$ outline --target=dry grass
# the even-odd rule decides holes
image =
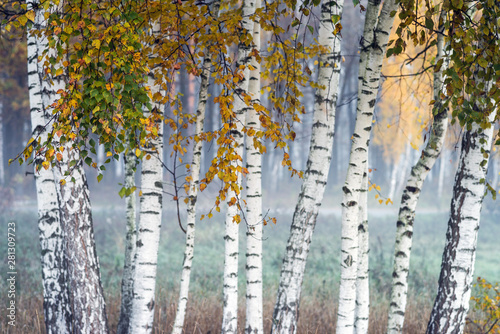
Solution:
[[[202,299],[196,296],[189,302],[184,333],[189,334],[214,334],[220,331],[222,320],[222,304],[220,298],[213,296]],[[306,297],[301,303],[300,316],[298,327],[298,334],[322,334],[335,332],[336,316],[336,303],[323,298],[319,300],[314,300]],[[15,329],[7,325],[5,321],[0,322],[0,333],[45,333],[43,319],[42,300],[38,297],[31,298],[21,298],[18,303],[17,325]],[[161,290],[157,296],[157,306],[155,310],[155,324],[153,333],[158,334],[170,333],[173,323],[176,310],[175,297]],[[409,304],[407,314],[407,320],[405,324],[405,333],[424,333],[430,311],[430,305]],[[387,306],[379,305],[373,307],[370,316],[370,333],[384,333],[387,320]],[[119,295],[107,296],[107,311],[111,332],[115,333],[118,320],[120,303]],[[267,298],[264,303],[264,320],[265,334],[270,332],[274,302],[274,298]],[[243,333],[245,313],[245,308],[243,302],[239,309],[239,332]]]

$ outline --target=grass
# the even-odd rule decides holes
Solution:
[[[339,212],[334,208],[324,208],[318,220],[310,252],[303,288],[298,333],[334,333],[339,280],[340,226]],[[215,214],[212,219],[199,222],[198,226],[185,333],[215,333],[219,331],[222,317],[223,230],[223,216]],[[408,333],[419,333],[424,332],[436,291],[447,220],[447,213],[419,213],[414,228],[414,243],[411,260],[409,301],[406,324]],[[7,221],[15,221],[17,225],[17,265],[18,273],[17,296],[17,329],[8,333],[44,333],[38,236],[36,210],[30,209],[4,211],[0,218],[1,226],[5,227]],[[102,280],[106,296],[109,322],[112,330],[116,328],[119,314],[120,288],[123,257],[125,227],[123,206],[119,206],[94,209],[95,235],[100,259]],[[370,333],[382,333],[386,324],[394,239],[395,211],[372,210],[370,218],[371,248],[370,258],[371,278],[371,312]],[[175,316],[177,292],[184,247],[184,235],[178,227],[174,212],[165,212],[158,263],[157,306],[155,318],[155,333],[169,333]],[[269,332],[282,258],[288,235],[292,212],[270,212],[278,218],[278,224],[265,226],[264,247],[264,313],[266,332]],[[500,281],[500,267],[498,263],[499,246],[495,238],[500,232],[500,224],[493,215],[483,214],[477,252],[475,276],[481,276],[492,282]],[[240,292],[239,327],[243,329],[245,280],[244,273],[244,257],[240,255]],[[244,229],[241,225],[240,254],[244,253]],[[6,243],[2,241],[0,245],[0,254],[6,254]],[[7,332],[6,321],[1,320],[0,332]],[[6,263],[2,260],[0,272],[6,273]],[[2,302],[7,299],[3,288],[0,294]]]

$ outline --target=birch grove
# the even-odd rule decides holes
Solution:
[[[352,333],[354,330],[356,302],[356,287],[358,268],[358,237],[360,192],[364,191],[362,180],[366,169],[374,108],[376,103],[379,86],[382,63],[390,32],[394,19],[390,14],[398,8],[394,0],[390,0],[383,3],[379,14],[379,2],[368,2],[360,60],[358,99],[357,114],[345,184],[343,188],[342,213],[341,270],[341,278],[339,296],[339,304],[337,322],[337,333]]]
[[[500,329],[499,293],[491,260],[497,248],[493,237],[477,239],[481,219],[489,237],[498,234],[498,206],[492,201],[499,192],[498,130],[500,93],[499,3],[495,1],[420,3],[410,0],[372,0],[346,8],[343,0],[207,2],[197,0],[132,2],[79,0],[18,2],[14,0],[0,3],[0,68],[0,208],[9,224],[7,249],[9,269],[21,273],[8,287],[17,327],[50,333],[214,333],[293,334],[305,332],[351,334],[416,332],[426,326],[426,334],[459,334],[470,331],[495,332]],[[43,295],[26,278],[31,272],[33,238],[39,238]],[[433,264],[444,240],[437,293],[430,313],[425,307],[431,288]],[[224,207],[224,226],[199,226],[196,215],[211,218]],[[446,234],[438,238],[443,201],[452,196]],[[34,228],[28,191],[36,189],[38,234]],[[283,235],[282,218],[291,213],[290,202],[297,195],[289,235]],[[16,166],[1,169],[6,156],[13,162],[34,164],[34,174]],[[391,196],[402,191],[399,212],[391,210]],[[265,287],[281,270],[275,296]],[[90,189],[100,189],[91,195],[100,202],[93,216]],[[311,244],[318,219],[321,225],[316,246]],[[179,207],[181,199],[187,204],[185,226]],[[239,239],[246,240],[244,259],[239,255]],[[410,274],[410,260],[420,264],[419,272]],[[374,255],[370,256],[370,238],[378,240]],[[0,323],[0,331],[12,332],[10,323]],[[454,148],[443,151],[447,134]],[[108,304],[104,297],[103,284],[110,287]],[[161,245],[162,223],[169,236]],[[283,255],[275,249],[286,239]],[[368,209],[372,202],[384,203],[388,205]],[[43,306],[45,331],[39,320]],[[452,189],[451,170],[457,168]],[[432,171],[440,155],[439,171]],[[319,213],[324,198],[329,204]],[[331,165],[333,153],[340,160]],[[242,221],[246,235],[239,235]],[[397,27],[389,37],[397,15]],[[245,265],[245,284],[240,270]],[[473,287],[474,274],[481,277]],[[117,283],[123,267],[119,293]],[[173,181],[174,195],[167,187]],[[414,230],[417,213],[419,230]],[[394,250],[386,248],[394,240]],[[97,248],[105,250],[98,258]]]
[[[332,21],[332,15],[337,15],[339,22],[342,15],[343,1],[339,1],[335,3],[323,1],[321,8],[321,18],[318,35],[318,42],[330,51],[319,55],[318,82],[321,86],[316,92],[315,98],[313,122],[309,153],[301,189],[292,220],[292,223],[281,270],[276,303],[274,308],[272,329],[272,333],[296,333],[301,292],[307,258],[312,237],[327,181],[332,153],[335,122],[335,113],[339,87],[341,34],[335,33],[336,27]]]
[[[433,118],[431,132],[428,142],[415,166],[412,169],[403,192],[396,227],[396,238],[394,254],[394,267],[392,276],[391,295],[389,310],[388,325],[387,333],[401,333],[403,329],[408,289],[408,276],[410,268],[410,258],[413,236],[413,226],[416,213],[416,209],[424,181],[431,170],[440,154],[444,144],[448,123],[448,108],[445,108],[440,102],[440,95],[443,88],[442,69],[434,73],[434,78],[433,87],[435,104],[433,109],[437,112]],[[437,40],[437,49],[436,62],[444,57],[444,39],[442,35],[438,35]]]

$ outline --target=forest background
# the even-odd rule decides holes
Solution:
[[[428,77],[400,76],[415,72],[423,66],[423,62],[403,65],[404,57],[387,59],[383,71],[383,81],[375,111],[375,126],[369,160],[371,191],[369,195],[369,215],[371,234],[371,283],[372,306],[371,329],[375,332],[383,331],[390,291],[391,255],[399,199],[411,167],[419,157],[425,139],[431,112],[429,105],[432,88]],[[2,162],[0,167],[2,226],[9,221],[16,221],[19,232],[19,327],[21,332],[44,332],[36,213],[35,190],[31,166],[8,165],[7,161],[23,150],[31,136],[26,67],[26,48],[23,41],[1,39],[0,89]],[[363,11],[349,3],[344,8],[342,20],[342,61],[336,130],[330,174],[307,269],[299,325],[299,333],[330,332],[335,325],[335,299],[338,293],[340,241],[340,216],[341,190],[349,161],[350,137],[354,129],[358,83],[357,71]],[[421,332],[426,327],[436,289],[454,175],[458,159],[460,127],[449,130],[442,155],[425,183],[415,225],[415,244],[413,248],[412,268],[419,268],[410,274],[410,320],[406,325],[410,331]],[[124,166],[122,160],[109,164],[104,178],[98,183],[96,169],[87,169],[94,216],[96,241],[111,328],[116,327],[119,305],[119,287],[123,265],[125,220],[125,204],[119,193],[124,175]],[[264,227],[264,264],[265,326],[270,326],[269,320],[279,278],[278,273],[295,201],[300,188],[300,179],[282,166],[282,153],[278,150],[269,149],[263,156],[263,208],[269,217],[277,217],[276,223]],[[221,310],[223,254],[223,216],[215,213],[213,218],[200,221],[193,273],[192,297],[185,332],[218,331],[223,315],[213,310]],[[172,192],[173,176],[165,174],[165,215],[162,231],[157,292],[159,305],[155,312],[155,332],[168,332],[173,320],[183,252],[183,234],[178,226]],[[498,205],[487,195],[484,204],[475,275],[493,282],[500,281],[499,249],[494,237],[500,230]],[[305,170],[312,119],[312,91],[305,87],[303,102],[306,108],[299,124],[295,124],[296,139],[290,142],[289,155],[296,169]],[[196,110],[199,79],[180,68],[176,77],[175,89],[182,93],[181,99],[184,110]],[[219,185],[213,184],[200,194],[200,215],[211,209]],[[499,186],[500,160],[497,150],[492,151],[488,178],[493,187]],[[222,125],[216,107],[209,98],[206,124],[207,130],[217,129]],[[203,147],[202,174],[208,170],[217,150],[210,144]],[[164,162],[172,169],[177,162],[170,160],[172,148],[165,146]],[[105,152],[98,148],[97,160],[105,161]],[[164,134],[167,139],[172,128],[165,126]],[[184,160],[191,161],[189,147]],[[241,278],[240,291],[244,291],[245,281]],[[240,259],[240,268],[244,268],[244,259]],[[221,89],[212,84],[210,90]],[[7,246],[2,242],[0,251]],[[239,311],[244,313],[243,303]]]

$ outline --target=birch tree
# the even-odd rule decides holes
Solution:
[[[142,163],[141,178],[141,191],[139,219],[136,248],[134,261],[135,265],[133,284],[132,315],[131,313],[129,332],[136,333],[152,333],[153,325],[155,298],[155,292],[158,254],[162,215],[163,173],[162,159],[163,155],[163,127],[161,123],[164,106],[155,98],[151,112],[145,109],[145,117],[152,119],[157,130],[156,134],[143,149],[145,156]],[[161,87],[155,76],[154,68],[148,76],[147,84],[154,96],[161,93]],[[154,40],[161,32],[159,21],[152,24],[150,39]],[[154,58],[155,54],[150,56]]]
[[[359,206],[358,245],[358,259],[359,263],[357,268],[356,287],[356,303],[354,328],[356,333],[366,333],[368,332],[370,304],[369,301],[369,241],[368,218],[368,208],[367,204],[368,198],[368,165],[367,163],[364,173],[360,193]]]
[[[64,243],[64,235],[60,219],[59,208],[53,171],[48,168],[42,168],[37,171],[35,167],[35,182],[37,191],[38,221],[39,234],[41,249],[41,259],[45,322],[46,332],[51,334],[60,333],[72,333],[72,314],[68,283],[69,278]],[[51,131],[51,114],[44,98],[43,83],[44,73],[42,65],[38,60],[41,51],[45,49],[48,42],[44,37],[36,37],[34,32],[43,22],[44,11],[39,8],[39,1],[28,1],[28,10],[34,10],[33,26],[28,29],[27,44],[29,99],[33,136],[44,142]],[[41,161],[35,160],[35,165],[40,165]]]
[[[343,1],[333,2],[323,1],[321,7],[321,18],[318,34],[318,42],[330,51],[320,55],[318,61],[318,83],[321,87],[316,90],[312,131],[308,159],[301,189],[292,220],[291,228],[281,270],[276,302],[273,315],[272,333],[296,333],[298,319],[301,290],[308,253],[318,214],[327,181],[332,153],[335,119],[336,104],[338,96],[338,88],[340,69],[340,57],[341,37],[339,33],[340,25],[333,23],[332,17],[340,23],[343,7]]]
[[[352,333],[354,330],[356,302],[356,287],[358,268],[358,237],[360,192],[364,190],[362,181],[366,168],[373,115],[379,87],[382,63],[390,32],[394,19],[390,14],[398,8],[394,0],[384,1],[380,11],[380,3],[376,1],[369,1],[366,15],[360,61],[357,115],[345,184],[343,188],[342,213],[341,269],[341,278],[339,296],[339,305],[337,323],[337,333]]]
[[[434,303],[426,333],[462,333],[464,328],[469,306],[476,251],[482,201],[485,193],[485,180],[487,171],[488,161],[484,154],[490,154],[493,134],[493,122],[496,116],[496,111],[491,110],[488,117],[489,127],[483,130],[480,124],[473,124],[470,130],[464,132],[461,143],[461,151],[458,168],[456,173],[445,245],[443,255],[437,296]]]
[[[263,324],[262,265],[262,247],[263,229],[262,206],[262,155],[256,145],[254,145],[254,140],[259,140],[246,135],[246,165],[248,172],[246,183],[246,197],[247,211],[246,218],[247,222],[246,231],[246,316],[245,333],[251,333],[260,334],[264,333]],[[260,104],[260,71],[261,69],[260,64],[253,56],[251,63],[254,69],[250,72],[249,87],[249,94],[252,99],[252,103],[256,104]],[[246,122],[247,131],[257,132],[261,130],[258,113],[253,108],[247,111]],[[253,48],[259,51],[261,47],[260,24],[255,21],[253,29]],[[261,0],[256,0],[255,8],[260,8],[261,4]]]
[[[125,198],[126,210],[126,226],[125,249],[124,267],[123,271],[121,289],[121,297],[120,316],[117,329],[117,333],[124,334],[128,333],[131,312],[133,293],[133,282],[135,267],[134,260],[136,249],[137,230],[136,221],[136,195],[134,191],[135,185],[135,172],[137,164],[137,159],[134,150],[130,149],[125,155],[125,181],[124,185],[129,193]]]
[[[212,62],[210,52],[206,52],[203,62],[203,66],[201,74],[201,81],[199,90],[198,103],[196,114],[195,133],[195,138],[199,138],[195,142],[193,149],[193,159],[190,168],[189,184],[187,208],[186,233],[186,244],[182,269],[178,304],[172,334],[181,334],[184,326],[185,317],[189,293],[189,289],[191,269],[194,253],[196,213],[196,207],[200,176],[202,150],[203,146],[203,142],[198,136],[204,132],[205,113],[208,97],[208,92]],[[214,2],[212,9],[215,17],[219,16],[220,0]]]
[[[407,298],[408,284],[408,279],[413,231],[413,226],[418,202],[423,184],[427,176],[431,170],[440,154],[444,144],[448,122],[448,108],[446,108],[440,103],[443,86],[442,72],[442,68],[434,73],[434,82],[433,84],[435,101],[433,110],[435,114],[433,118],[431,132],[428,142],[415,166],[412,169],[403,192],[396,227],[396,238],[394,254],[394,267],[392,277],[392,286],[388,322],[387,333],[401,333],[403,328]],[[440,33],[437,38],[437,49],[436,62],[439,62],[444,57],[444,37]]]
[[[231,188],[228,192],[227,198],[229,199],[225,222],[225,254],[223,286],[223,312],[222,333],[237,333],[238,289],[238,222],[239,202],[237,198],[241,187],[241,172],[235,176],[237,179],[234,187],[238,189]],[[237,85],[234,96],[233,108],[235,116],[236,127],[230,132],[234,139],[234,153],[238,159],[231,163],[241,171],[241,163],[243,154],[243,128],[245,116],[252,107],[248,105],[247,99],[250,75],[250,71],[248,67],[250,60],[249,54],[251,50],[251,43],[246,43],[248,41],[251,42],[254,23],[249,17],[255,13],[255,4],[254,0],[244,0],[242,3],[242,19],[241,26],[243,30],[243,34],[247,34],[247,41],[243,41],[239,43],[238,50],[238,57],[236,63],[236,69],[243,68],[241,78]]]

